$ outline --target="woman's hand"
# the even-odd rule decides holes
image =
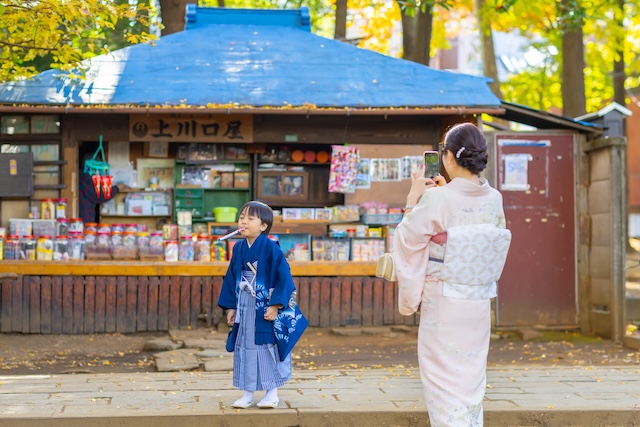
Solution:
[[[276,317],[278,313],[279,306],[269,306],[266,310],[264,317],[265,320],[271,321],[275,320]]]
[[[235,321],[236,314],[236,310],[234,309],[229,309],[226,314],[227,316],[227,323],[228,325],[232,325]]]
[[[440,174],[439,174],[433,178],[433,180],[437,186],[443,186],[447,184],[446,179]]]
[[[409,193],[407,196],[407,204],[412,206],[418,203],[425,189],[431,188],[436,186],[436,183],[433,179],[424,177],[425,169],[424,165],[420,165],[416,171],[411,174],[411,185]]]

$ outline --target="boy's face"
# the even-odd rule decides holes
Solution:
[[[261,234],[267,229],[267,224],[265,223],[259,218],[254,214],[249,214],[247,208],[239,214],[238,227],[245,229],[241,233],[242,236],[246,238],[251,243]]]

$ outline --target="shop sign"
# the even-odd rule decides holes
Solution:
[[[253,143],[253,123],[251,115],[205,115],[174,114],[170,115],[129,115],[129,141],[153,141],[217,143],[221,142],[240,143]]]

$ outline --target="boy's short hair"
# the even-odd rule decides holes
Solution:
[[[267,224],[267,229],[262,233],[268,235],[272,227],[273,223],[274,216],[273,211],[268,205],[262,202],[256,201],[251,201],[244,204],[240,210],[240,214],[246,211],[247,214],[255,216],[261,220],[263,224]]]

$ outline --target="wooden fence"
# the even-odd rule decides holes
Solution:
[[[24,275],[14,279],[4,279],[0,285],[0,332],[55,334],[126,333],[194,328],[200,324],[217,325],[223,314],[217,303],[223,277],[148,276],[46,276]],[[298,293],[298,304],[307,317],[311,326],[322,327],[348,326],[417,325],[417,315],[407,317],[400,315],[397,309],[397,284],[376,277],[294,277]]]

